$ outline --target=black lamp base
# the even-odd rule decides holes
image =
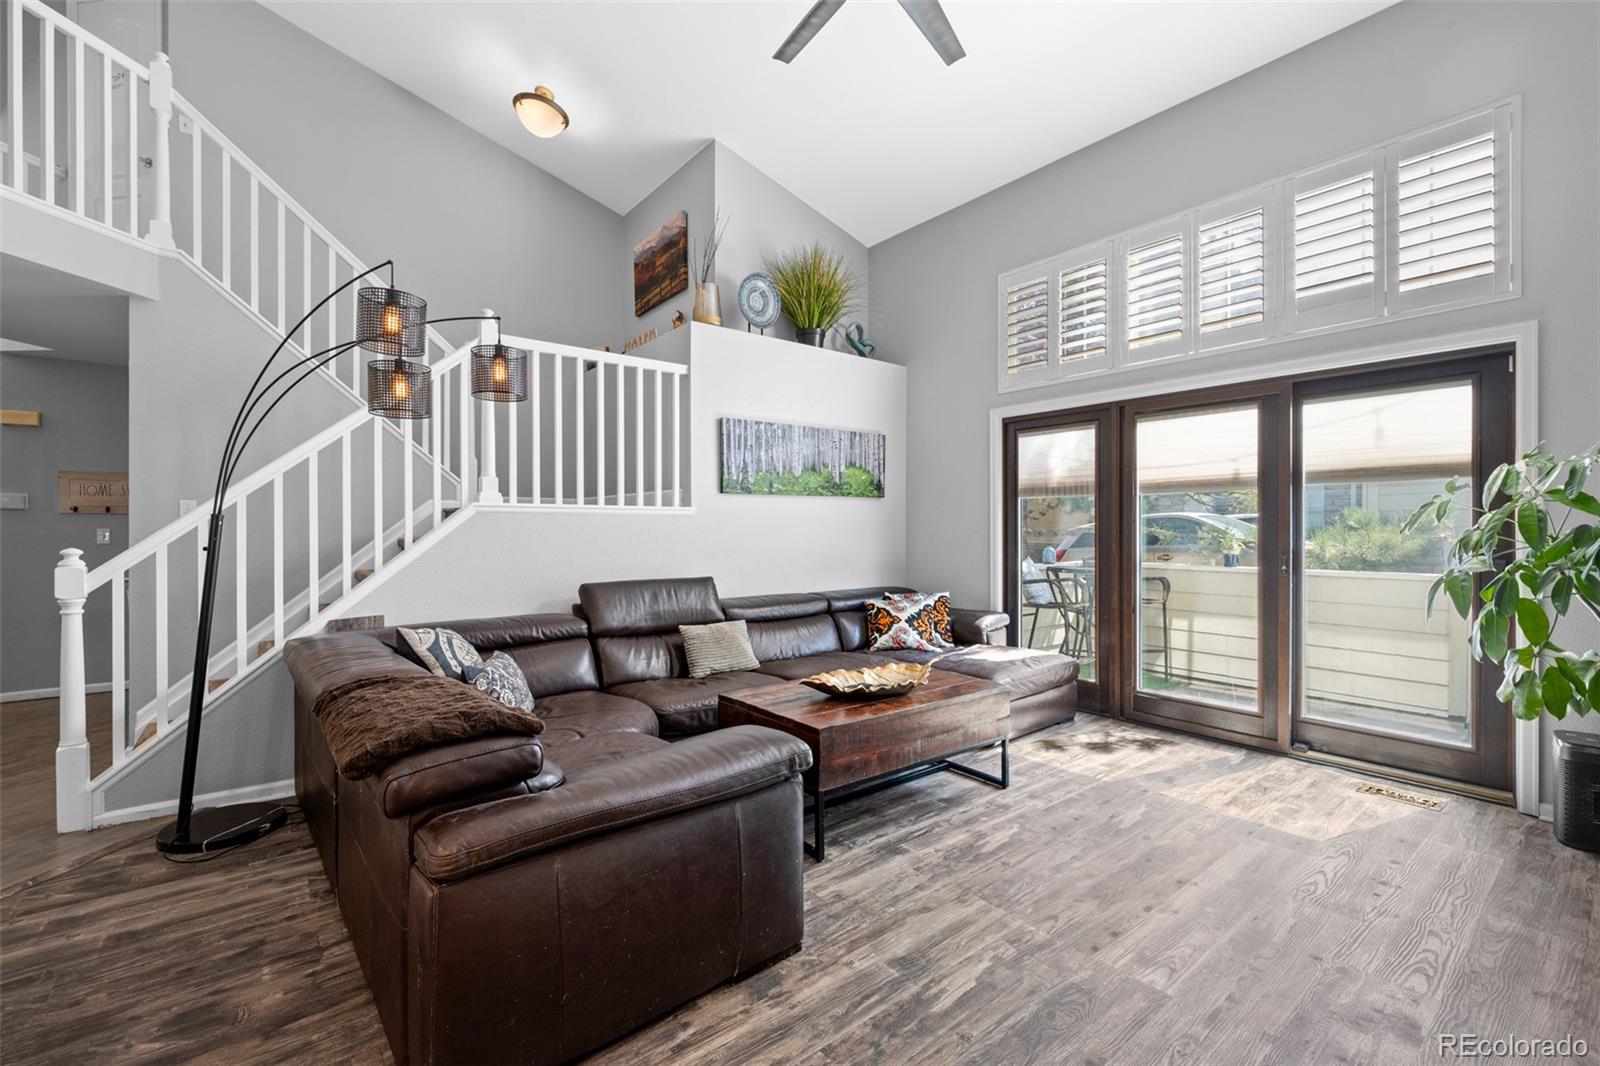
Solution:
[[[176,822],[163,826],[157,833],[156,844],[159,851],[171,854],[191,854],[220,851],[251,842],[284,825],[288,821],[289,811],[283,804],[274,802],[255,802],[200,809],[193,811],[188,834],[179,839]]]

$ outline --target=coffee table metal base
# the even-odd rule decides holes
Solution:
[[[863,781],[820,793],[810,792],[814,842],[804,843],[805,851],[819,863],[826,860],[826,806],[939,772],[952,772],[1003,789],[1010,789],[1009,738],[1002,738]],[[999,747],[1001,759],[1000,774],[995,775],[955,761],[955,757],[991,749]]]

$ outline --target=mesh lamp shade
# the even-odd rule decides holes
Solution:
[[[475,398],[497,402],[520,402],[528,399],[527,352],[497,343],[474,346],[471,351],[471,392]]]
[[[426,364],[401,358],[372,360],[368,364],[368,411],[383,418],[413,420],[430,418],[431,412],[431,370]]]
[[[424,356],[426,341],[426,300],[398,289],[379,287],[363,287],[358,291],[357,312],[357,335],[364,350],[383,356],[418,358]]]

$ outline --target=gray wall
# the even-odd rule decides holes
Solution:
[[[67,469],[116,471],[128,469],[128,369],[124,366],[73,361],[57,355],[36,356],[0,353],[0,393],[5,407],[42,411],[40,428],[0,427],[0,491],[29,493],[30,507],[25,511],[0,511],[0,686],[5,693],[57,687],[59,623],[53,589],[53,570],[63,546],[81,547],[84,561],[91,569],[127,547],[129,519],[124,515],[58,514],[56,472]],[[89,683],[109,681],[110,614],[107,596],[94,597],[85,614],[85,636]],[[110,545],[94,544],[97,527],[111,530]]]
[[[660,337],[670,332],[673,313],[681,310],[686,320],[692,319],[694,287],[692,275],[688,288],[636,318],[633,313],[633,248],[680,210],[687,211],[689,246],[694,254],[709,231],[715,208],[715,144],[709,142],[625,215],[616,266],[623,283],[620,294],[622,298],[609,320],[615,322],[616,337],[586,342],[595,345],[610,343],[613,350],[620,352],[625,341],[654,327]],[[633,353],[647,357],[656,357],[647,348]]]
[[[843,337],[842,326],[858,318],[865,325],[868,317],[868,249],[842,229],[719,141],[716,147],[716,202],[729,225],[716,269],[723,298],[723,322],[728,328],[745,329],[747,324],[738,311],[737,294],[740,281],[751,272],[765,269],[765,261],[774,256],[816,241],[842,254],[859,283],[858,309],[849,314],[839,330],[830,332],[828,346],[840,351],[852,351]],[[795,330],[785,317],[768,334],[792,340]]]
[[[507,330],[549,341],[593,344],[597,325],[615,315],[615,251],[622,242],[620,216],[251,1],[220,0],[171,4],[170,49],[176,88],[350,249],[368,262],[396,259],[397,285],[425,296],[434,315],[469,314],[489,305],[504,316]],[[80,4],[78,16],[87,28],[143,61],[156,49],[156,3],[133,1]],[[471,323],[443,327],[443,334],[460,342],[474,335]]]
[[[1600,7],[1587,4],[1403,4],[1393,7],[872,248],[872,330],[886,357],[907,363],[910,373],[909,582],[953,587],[959,599],[973,603],[990,596],[990,457],[986,425],[990,408],[1051,398],[1071,407],[1077,384],[998,396],[996,386],[996,276],[1005,270],[1236,191],[1514,93],[1522,93],[1522,299],[1215,357],[1208,365],[1249,366],[1269,376],[1276,358],[1428,337],[1489,324],[1536,319],[1540,327],[1540,433],[1557,452],[1577,451],[1600,435],[1600,361],[1596,361],[1600,178],[1600,104],[1595,73]],[[1183,386],[1168,367],[1128,371],[1120,381],[1154,392]],[[1595,647],[1600,626],[1573,625],[1570,645]]]

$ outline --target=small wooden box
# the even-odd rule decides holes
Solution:
[[[58,497],[59,513],[96,514],[128,514],[128,472],[82,471],[58,471]]]

